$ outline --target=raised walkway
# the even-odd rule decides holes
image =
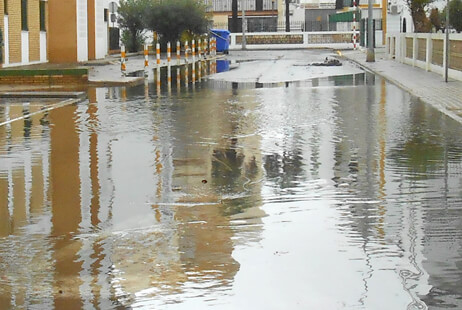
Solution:
[[[408,65],[400,63],[394,60],[388,58],[383,49],[376,49],[375,58],[375,62],[366,62],[366,51],[356,50],[341,51],[341,56],[346,58],[373,72],[407,91],[424,102],[431,105],[452,118],[462,123],[462,81],[458,81],[450,79],[446,83],[441,75]]]

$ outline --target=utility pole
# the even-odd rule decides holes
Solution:
[[[373,23],[372,25],[373,19],[372,0],[368,0],[368,23],[367,27],[368,31],[368,38],[367,42],[368,47],[367,52],[366,62],[375,62],[375,53],[373,43],[373,34],[374,36],[373,29]]]
[[[246,35],[247,21],[245,15],[245,10],[244,1],[246,0],[241,0],[242,16],[242,50],[246,50]]]
[[[231,27],[230,32],[234,32],[233,33],[237,32],[238,18],[238,10],[237,12],[238,6],[238,0],[232,0],[232,20],[231,18],[232,23]]]
[[[449,0],[447,0],[446,15],[445,35],[445,46],[444,65],[445,63],[444,72],[444,77],[446,84],[448,81],[448,77],[449,57],[449,10]]]
[[[286,32],[290,32],[290,21],[289,8],[290,0],[285,0],[285,30]]]

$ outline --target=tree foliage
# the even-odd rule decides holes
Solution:
[[[138,51],[144,42],[144,38],[143,34],[146,28],[155,31],[161,35],[164,41],[174,42],[179,39],[183,32],[187,32],[193,34],[201,34],[207,31],[209,22],[207,18],[205,7],[200,1],[192,0],[120,0],[118,12],[119,14],[118,22],[123,30],[122,37],[122,41],[127,47],[128,51],[133,52]]]
[[[431,28],[431,24],[430,21],[426,15],[426,13],[428,6],[433,0],[406,0],[407,5],[411,11],[411,15],[413,20],[415,32],[429,32]]]
[[[462,31],[462,0],[451,0],[449,3],[449,21],[452,27],[458,32]]]
[[[442,29],[442,22],[440,17],[440,13],[438,9],[439,8],[432,8],[430,12],[429,19],[431,24],[435,29],[435,31],[440,31],[438,30]]]
[[[196,34],[201,34],[207,31],[209,22],[206,15],[205,6],[194,0],[169,0],[154,4],[146,11],[145,18],[147,28],[157,32],[162,35],[164,41],[174,42],[179,39],[182,33],[186,31]]]
[[[118,22],[119,24],[124,30],[122,37],[122,41],[127,47],[128,51],[133,52],[137,52],[140,48],[140,44],[142,44],[144,40],[143,36],[143,32],[145,28],[145,12],[152,4],[152,0],[120,0],[119,4],[118,15],[119,13]]]

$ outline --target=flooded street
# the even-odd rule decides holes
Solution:
[[[272,79],[242,84],[210,79],[159,94],[154,83],[127,88],[90,88],[87,101],[53,107],[57,102],[1,100],[0,114],[0,309],[411,309],[462,308],[462,144],[461,125],[393,85],[348,63],[354,74],[312,78],[291,83],[277,83]]]

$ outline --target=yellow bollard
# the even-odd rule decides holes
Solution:
[[[192,40],[192,51],[193,63],[195,60],[195,40]]]
[[[177,91],[181,90],[180,89],[181,79],[181,71],[179,66],[177,66],[176,71],[176,77]]]
[[[156,43],[156,60],[157,68],[161,67],[160,66],[160,44],[158,43]]]
[[[188,45],[188,41],[185,41],[185,62],[187,65],[188,61],[188,51],[189,47]]]
[[[145,75],[147,75],[148,71],[149,64],[148,57],[148,45],[146,44],[144,44],[144,67]]]
[[[185,77],[184,75],[185,81],[185,88],[187,89],[189,85],[189,64],[186,64],[185,67]]]
[[[126,68],[125,59],[126,55],[125,51],[125,47],[123,44],[121,47],[121,71],[123,76],[127,75],[126,74]]]
[[[181,47],[180,45],[180,41],[177,41],[176,48],[177,62],[177,66],[181,65],[180,64],[181,50],[180,52]]]

